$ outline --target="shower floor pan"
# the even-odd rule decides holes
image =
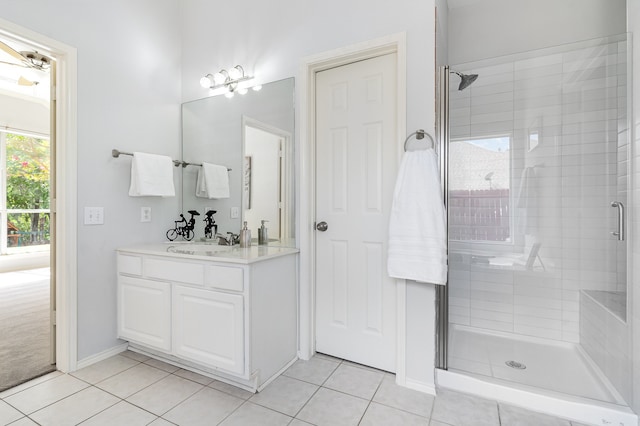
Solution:
[[[614,425],[637,426],[637,417],[626,405],[625,401],[578,345],[569,343],[483,330],[452,324],[449,337],[449,371],[437,370],[437,382],[439,386],[495,399],[533,410],[592,424],[607,424],[610,420]]]

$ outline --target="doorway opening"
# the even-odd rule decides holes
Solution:
[[[52,119],[51,96],[53,59],[39,53],[27,42],[8,39],[0,42],[0,123],[3,129],[0,133],[0,273],[3,277],[0,281],[0,334],[0,391],[55,369],[55,333],[53,312],[55,304],[55,281],[51,277],[50,261],[53,236],[51,225],[51,183],[55,184],[51,158],[55,154],[50,136]]]
[[[77,53],[75,48],[8,21],[0,19],[0,39],[7,48],[1,50],[8,53],[2,58],[8,63],[25,61],[27,71],[40,71],[49,65],[45,80],[36,73],[29,74],[22,72],[2,81],[4,83],[20,87],[24,90],[43,90],[46,84],[49,96],[48,101],[41,101],[40,105],[47,102],[46,130],[36,129],[25,131],[31,127],[19,125],[19,117],[11,115],[10,125],[3,123],[2,128],[8,132],[37,139],[48,139],[50,152],[49,175],[49,206],[29,209],[23,214],[34,215],[38,212],[38,220],[33,219],[34,229],[27,234],[18,234],[22,241],[48,238],[50,250],[48,259],[50,290],[49,325],[56,330],[50,332],[50,363],[55,362],[55,367],[62,372],[74,371],[77,367],[77,214],[76,210],[77,204],[77,113],[76,109],[77,89]],[[35,275],[48,273],[38,269],[42,266],[12,257],[13,268],[36,268]],[[2,237],[12,241],[18,238],[8,236],[7,227],[2,226]],[[48,230],[39,225],[47,222],[42,217],[48,215]],[[6,65],[17,70],[23,69],[18,65]],[[15,109],[4,109],[8,117]],[[0,256],[0,267],[7,256]],[[0,94],[4,95],[7,91],[0,87]],[[22,228],[14,225],[20,233]]]

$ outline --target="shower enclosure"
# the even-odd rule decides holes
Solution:
[[[438,367],[486,382],[572,400],[579,398],[623,407],[631,396],[631,369],[627,319],[627,242],[625,234],[630,141],[628,85],[630,45],[624,35],[440,68],[440,121],[441,165],[448,212],[449,266],[448,286],[439,290]],[[458,90],[459,77],[478,73],[478,79]]]

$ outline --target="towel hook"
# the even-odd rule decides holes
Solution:
[[[404,143],[404,151],[407,151],[407,143],[410,139],[411,137],[415,135],[417,140],[420,140],[424,139],[425,135],[430,139],[433,148],[437,155],[436,145],[435,141],[431,135],[424,130],[423,129],[419,129],[407,136]]]

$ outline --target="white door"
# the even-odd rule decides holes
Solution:
[[[394,372],[396,363],[396,290],[394,281],[387,276],[386,265],[389,214],[397,169],[396,112],[396,53],[382,56],[319,72],[316,77],[316,340],[316,351],[388,371]]]

